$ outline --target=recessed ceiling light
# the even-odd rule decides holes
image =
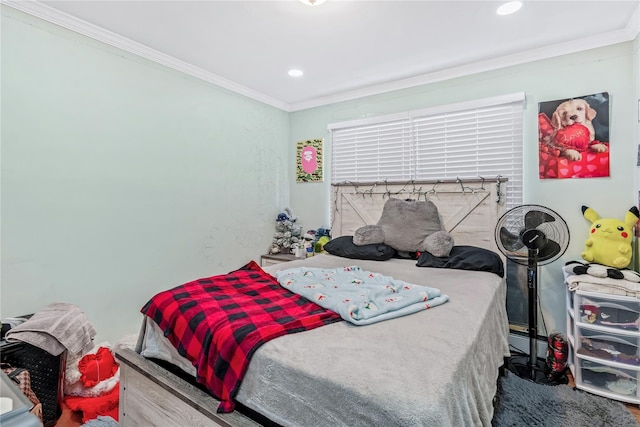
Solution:
[[[288,71],[289,76],[295,77],[299,77],[303,75],[304,74],[302,70],[296,69],[292,69]]]
[[[509,15],[514,13],[518,11],[522,6],[522,2],[520,1],[512,1],[505,3],[498,8],[497,10],[497,14],[500,15]]]
[[[311,6],[317,6],[322,4],[326,2],[328,0],[298,0],[302,3]]]

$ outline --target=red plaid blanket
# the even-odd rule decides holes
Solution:
[[[199,279],[159,293],[143,306],[141,312],[156,322],[181,355],[193,363],[197,371],[196,380],[207,387],[220,402],[217,412],[232,412],[235,406],[233,401],[252,355],[258,347],[271,339],[287,334],[308,330],[341,320],[339,315],[281,287],[275,278],[261,269],[255,262],[251,262],[245,266],[228,274]]]

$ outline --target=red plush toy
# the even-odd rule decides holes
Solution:
[[[590,132],[584,125],[577,123],[557,130],[555,137],[556,144],[566,149],[573,149],[582,152],[586,151],[589,147],[590,143]]]

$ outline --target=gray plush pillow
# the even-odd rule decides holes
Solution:
[[[427,236],[424,242],[424,250],[422,252],[426,251],[437,257],[445,257],[449,255],[454,245],[454,240],[450,233],[443,231],[438,231],[428,236]]]
[[[379,226],[375,225],[367,225],[359,228],[354,234],[353,239],[353,243],[359,246],[363,245],[376,244],[381,244],[385,241],[385,236],[383,230]]]
[[[367,225],[355,231],[353,239],[354,243],[358,245],[383,243],[392,247],[398,251],[413,252],[420,252],[427,251],[437,256],[447,256],[454,244],[452,236],[444,230],[437,208],[433,202],[428,201],[403,200],[394,198],[390,198],[385,204],[380,219],[376,225]]]

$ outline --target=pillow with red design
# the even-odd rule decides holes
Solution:
[[[95,354],[88,354],[81,358],[78,364],[78,369],[81,374],[80,380],[87,387],[92,387],[98,384],[98,383],[115,375],[118,369],[118,365],[113,356],[109,348],[104,347],[100,347]]]

